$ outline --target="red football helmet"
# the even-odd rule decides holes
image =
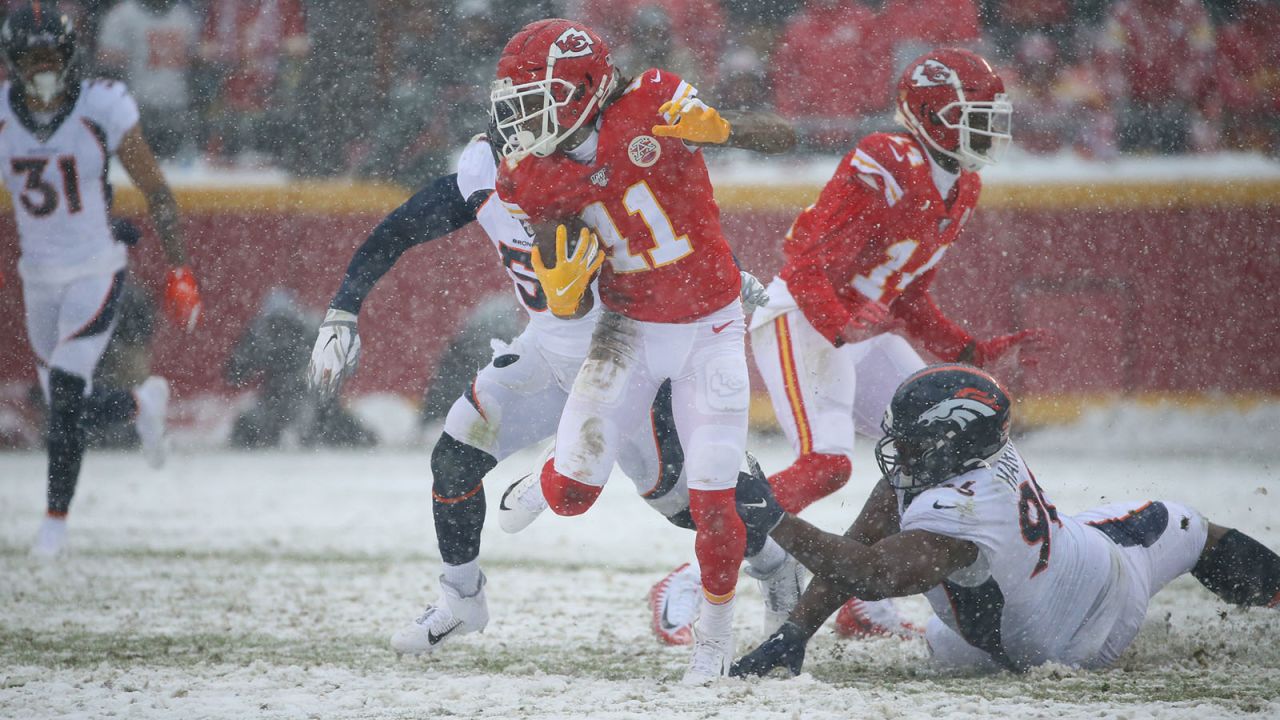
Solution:
[[[1005,94],[1003,81],[986,60],[971,51],[958,48],[943,48],[922,55],[908,65],[898,83],[897,118],[910,132],[935,150],[956,159],[965,170],[974,170],[1002,159],[1011,141],[1010,126],[1012,107]]]
[[[593,120],[616,83],[616,74],[607,46],[594,31],[579,23],[562,19],[545,19],[526,25],[506,44],[498,64],[497,77],[491,88],[491,119],[503,144],[502,152],[507,158],[518,159],[529,154],[544,157],[555,151],[559,143],[585,123]]]

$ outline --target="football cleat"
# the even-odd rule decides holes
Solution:
[[[769,575],[758,574],[749,564],[745,570],[746,574],[756,579],[764,600],[764,634],[768,636],[773,635],[784,623],[798,602],[807,582],[809,572],[792,556],[788,554],[782,564]]]
[[[921,629],[901,618],[892,600],[866,601],[853,597],[841,607],[836,616],[835,629],[838,635],[848,638],[864,638],[880,636],[896,636],[903,639],[922,637],[924,633]]]
[[[542,469],[554,451],[554,441],[545,450],[531,472],[510,485],[504,492],[499,502],[499,525],[506,533],[518,533],[534,521],[548,506],[540,482]]]
[[[45,515],[38,530],[37,535],[30,552],[32,557],[44,559],[52,559],[61,555],[65,548],[66,528],[66,518]]]
[[[423,613],[408,625],[395,632],[390,639],[391,648],[399,654],[420,655],[429,654],[448,639],[459,635],[483,631],[489,618],[484,590],[486,578],[481,572],[479,587],[474,593],[464,597],[459,590],[440,577],[442,596],[437,603],[427,606]]]
[[[690,645],[694,640],[692,627],[697,617],[702,595],[701,577],[698,568],[687,563],[675,569],[651,588],[648,595],[652,618],[652,628],[659,641],[668,645]]]
[[[689,666],[682,679],[684,685],[704,685],[723,677],[728,676],[735,651],[735,643],[732,631],[721,634],[706,633],[695,627],[693,631],[694,645]]]
[[[135,424],[145,459],[153,469],[163,467],[167,454],[166,420],[170,394],[169,382],[160,376],[151,376],[138,385],[133,393],[137,407]]]

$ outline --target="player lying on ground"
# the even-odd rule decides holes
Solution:
[[[1280,557],[1244,533],[1210,523],[1195,510],[1171,501],[1119,502],[1072,516],[1059,513],[1009,440],[1010,398],[994,378],[973,366],[943,363],[915,373],[897,389],[884,422],[885,436],[875,449],[883,475],[856,521],[843,536],[827,533],[783,511],[766,484],[744,479],[737,502],[747,524],[765,529],[816,574],[789,620],[767,641],[733,665],[735,675],[761,675],[779,666],[799,674],[807,641],[826,618],[850,596],[880,598],[925,593],[935,613],[925,635],[934,661],[943,668],[1020,671],[1049,661],[1086,668],[1111,665],[1138,634],[1151,597],[1174,578],[1189,572],[1216,595],[1233,604],[1275,607],[1280,601]]]
[[[607,480],[628,429],[642,423],[661,384],[671,381],[674,419],[684,443],[691,511],[696,528],[695,551],[700,563],[703,595],[686,682],[701,683],[726,674],[733,652],[733,598],[745,543],[744,528],[733,507],[733,489],[745,448],[749,393],[739,272],[724,236],[700,144],[715,144],[780,153],[795,144],[792,128],[775,116],[741,114],[725,117],[699,99],[696,89],[669,70],[655,67],[627,80],[613,65],[608,47],[595,32],[576,22],[553,19],[528,24],[505,46],[490,98],[506,159],[499,172],[498,195],[519,215],[535,225],[534,264],[555,314],[570,317],[582,311],[577,300],[595,268],[553,265],[556,228],[567,219],[581,217],[599,236],[609,253],[600,271],[599,299],[607,306],[561,416],[554,453],[529,491],[541,492],[557,515],[578,515],[590,509]]]
[[[93,388],[93,375],[115,329],[127,264],[127,248],[113,235],[109,222],[111,195],[105,177],[113,154],[142,193],[171,268],[165,292],[165,307],[174,322],[191,330],[201,309],[199,292],[186,258],[175,200],[140,129],[138,107],[122,82],[81,79],[77,37],[69,19],[44,2],[19,7],[7,16],[0,36],[10,78],[0,88],[0,164],[12,200],[22,253],[17,267],[22,280],[28,337],[36,358],[38,378],[49,409],[47,511],[31,551],[48,558],[60,553],[65,543],[66,519],[79,477],[86,441],[86,425],[134,421],[148,462],[157,467],[164,461],[164,428],[170,388],[162,377],[149,377],[134,390]]]
[[[1030,365],[1046,340],[1044,331],[1030,329],[979,341],[944,314],[930,292],[939,263],[975,212],[981,191],[980,168],[1000,161],[1010,142],[1011,109],[1002,79],[981,56],[966,50],[944,47],[921,55],[906,67],[896,87],[897,119],[907,132],[869,134],[845,157],[815,203],[800,213],[784,240],[785,265],[768,286],[770,301],[750,318],[751,349],[781,426],[797,456],[793,463],[769,478],[781,507],[794,514],[843,487],[851,476],[855,433],[878,439],[880,421],[898,384],[926,364],[903,336],[914,338],[941,360],[963,360],[983,367],[1010,356]],[[873,607],[856,598],[836,616],[836,631],[848,635],[874,630],[904,632],[889,603]]]
[[[355,371],[361,346],[356,319],[366,295],[406,250],[477,222],[493,244],[510,277],[518,300],[530,319],[527,327],[510,345],[497,348],[494,357],[451,408],[432,455],[432,505],[439,552],[443,560],[441,598],[390,640],[396,651],[415,654],[429,652],[447,638],[483,630],[488,620],[484,575],[477,564],[485,512],[484,476],[504,457],[552,437],[571,385],[584,359],[600,312],[597,307],[578,319],[558,319],[548,312],[546,293],[531,269],[530,253],[533,240],[523,224],[492,196],[498,160],[485,136],[478,136],[463,150],[456,172],[430,183],[383,220],[356,251],[319,332],[308,375],[314,388],[336,394],[345,378]],[[651,432],[629,433],[618,460],[647,503],[678,526],[692,529],[682,450],[672,418],[670,384],[659,391],[650,411]],[[751,570],[767,587],[766,622],[779,625],[800,594],[800,567],[763,533],[749,535],[746,552]],[[687,619],[669,623],[655,612],[654,631],[672,645],[692,642]],[[759,282],[746,275],[743,291],[760,292]],[[692,614],[692,608],[676,608],[686,617]]]

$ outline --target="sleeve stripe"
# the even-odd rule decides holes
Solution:
[[[505,201],[503,201],[503,205],[510,214],[517,218],[529,218],[528,214],[520,208],[517,204]]]
[[[695,89],[687,82],[681,81],[672,97],[672,101],[678,104],[682,102],[691,95],[696,95]],[[674,119],[674,114],[671,112],[663,113],[664,118],[669,125]]]
[[[879,176],[885,179],[884,192],[888,204],[892,207],[901,199],[904,194],[902,188],[890,172],[874,160],[862,150],[857,149],[849,164],[859,172]]]

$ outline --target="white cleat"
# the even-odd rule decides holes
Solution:
[[[170,396],[170,388],[167,380],[158,376],[150,376],[136,387],[133,392],[137,406],[135,424],[141,443],[142,452],[149,466],[158,469],[164,465],[168,450],[167,446],[168,440],[165,433],[167,413]]]
[[[57,517],[46,515],[42,521],[30,552],[32,557],[44,559],[53,559],[61,555],[65,549],[67,521],[65,517]]]
[[[703,633],[696,625],[693,630],[694,646],[689,666],[682,679],[684,685],[705,685],[728,675],[735,651],[735,641],[732,631],[722,634]]]
[[[808,571],[792,556],[788,554],[782,564],[769,575],[758,574],[749,564],[745,570],[746,574],[756,579],[764,600],[764,633],[766,637],[775,633],[787,619],[799,600],[807,583]]]
[[[457,588],[440,578],[442,598],[433,605],[428,605],[424,612],[410,624],[395,632],[390,639],[391,648],[399,654],[422,655],[431,653],[448,639],[460,635],[482,631],[489,621],[484,589],[487,580],[482,572],[478,589],[469,596],[463,596]]]
[[[687,563],[675,569],[651,588],[648,598],[652,616],[652,628],[659,641],[668,645],[688,645],[694,642],[692,628],[697,617],[703,595],[699,569]]]
[[[506,533],[518,533],[529,525],[549,506],[542,491],[540,479],[540,468],[510,485],[502,495],[499,506],[499,525]]]

